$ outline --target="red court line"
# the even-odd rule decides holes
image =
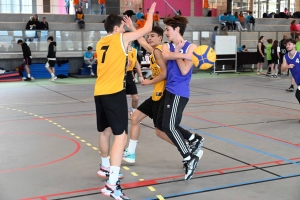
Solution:
[[[199,119],[203,121],[204,121],[215,124],[226,127],[241,131],[246,132],[250,134],[256,135],[266,138],[277,141],[288,144],[294,146],[298,146],[298,145],[287,141],[272,137],[268,136],[258,133],[242,129],[237,127],[224,124],[214,121],[198,117],[191,115],[187,113],[185,113],[183,114],[192,118]]]
[[[207,174],[216,173],[220,174],[224,174],[224,171],[230,171],[238,169],[249,168],[255,166],[259,166],[273,164],[281,164],[285,161],[281,160],[274,160],[276,161],[265,162],[247,165],[238,166],[227,168],[223,168],[214,170],[210,170],[201,172],[195,172],[196,175]],[[126,183],[122,184],[122,187],[126,189],[131,189],[131,188],[155,185],[159,183],[158,181],[171,179],[180,178],[181,178],[185,175],[183,174],[180,175],[170,176],[151,179],[143,181]],[[34,197],[19,199],[22,200],[38,200],[36,199],[42,200],[46,200],[47,198],[60,196],[64,195],[68,195],[81,193],[85,192],[94,191],[100,190],[103,187],[99,187],[95,188],[91,188],[66,192],[57,193],[55,194],[50,194],[42,196],[38,196]],[[300,157],[295,157],[297,158],[292,158],[288,160],[300,160]]]

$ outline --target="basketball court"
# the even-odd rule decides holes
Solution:
[[[151,119],[147,118],[141,123],[141,136],[138,143],[136,163],[130,164],[123,162],[121,168],[124,178],[121,183],[127,196],[134,200],[174,199],[183,200],[187,199],[192,200],[204,199],[215,200],[239,199],[246,200],[258,199],[267,200],[298,200],[300,195],[300,145],[299,128],[300,108],[294,93],[284,91],[290,84],[290,76],[276,79],[263,76],[257,76],[253,73],[209,75],[209,73],[203,72],[193,75],[191,83],[191,98],[184,112],[181,125],[192,132],[202,135],[205,139],[203,156],[191,181],[184,181],[184,173],[182,167],[182,159],[176,148],[156,137]],[[0,152],[1,156],[0,169],[1,190],[0,200],[52,200],[56,199],[85,200],[102,200],[111,199],[100,194],[100,189],[105,185],[105,179],[99,178],[96,173],[99,169],[100,159],[98,143],[99,134],[96,128],[96,120],[93,93],[95,79],[82,79],[66,78],[52,83],[46,80],[37,80],[30,82],[0,83],[1,96],[0,109]],[[139,104],[151,95],[152,86],[143,87],[138,83]],[[131,98],[128,97],[128,105],[131,106]]]

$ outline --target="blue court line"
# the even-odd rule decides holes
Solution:
[[[277,143],[283,145],[299,149],[300,147],[300,146],[297,146],[282,142],[277,140],[272,140],[274,139],[264,137],[259,135],[251,134],[245,131],[240,130],[232,128],[228,125],[223,125],[212,122],[199,119],[195,119],[195,118],[191,116],[186,115],[184,116],[192,119],[198,121],[200,120],[201,121],[215,125],[223,126],[219,128],[226,128],[245,134],[252,136],[258,137],[262,139]]]
[[[248,146],[234,141],[224,138],[208,133],[202,131],[196,130],[192,128],[186,126],[182,126],[182,127],[207,136],[212,137],[225,142],[236,145],[237,146],[257,152],[268,156],[271,157],[278,159],[283,160],[289,163],[296,164],[294,165],[300,166],[300,163],[298,163],[294,161],[284,158],[280,156],[275,155],[261,150]]]
[[[259,183],[267,181],[279,180],[281,179],[288,178],[300,175],[300,173],[296,173],[298,174],[289,174],[284,176],[278,177],[261,179],[249,181],[244,182],[240,182],[233,184],[222,185],[208,188],[204,188],[199,190],[194,190],[186,192],[177,193],[173,194],[169,194],[162,196],[165,198],[172,198],[184,195],[190,195],[203,192],[214,190],[223,189],[240,186],[252,184]],[[158,198],[156,197],[154,198],[146,198],[143,200],[157,200]]]

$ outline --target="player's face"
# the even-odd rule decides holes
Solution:
[[[164,32],[166,36],[169,41],[173,41],[173,39],[176,35],[176,32],[171,26],[167,25],[165,27],[165,32]]]
[[[155,47],[161,44],[161,37],[159,37],[157,33],[152,32],[148,34],[148,38],[147,40],[148,44],[152,47]]]
[[[294,44],[290,42],[289,42],[287,43],[286,44],[286,48],[288,52],[289,52],[295,49],[295,44]]]

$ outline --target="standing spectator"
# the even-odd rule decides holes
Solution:
[[[70,2],[70,0],[65,0],[65,4],[66,14],[69,14]]]
[[[203,7],[205,11],[204,14],[204,16],[207,16],[208,12],[208,9],[210,5],[209,4],[208,0],[204,0],[204,4]]]
[[[142,16],[141,19],[136,22],[137,28],[136,27],[137,30],[144,27],[144,26],[146,22],[146,19],[145,21],[144,16]]]
[[[240,14],[238,16],[239,21],[242,27],[246,30],[248,29],[246,28],[245,27],[245,22],[244,24],[245,20],[244,15],[243,16],[243,11],[240,11]]]
[[[279,44],[280,48],[280,59],[279,57],[280,65],[281,65],[279,69],[280,73],[278,74],[282,75],[286,72],[281,70],[281,68],[284,68],[282,67],[283,59],[283,58],[287,51],[286,52],[286,47],[285,40],[287,39],[287,35],[285,34],[284,33],[283,38],[280,42]]]
[[[74,13],[76,13],[78,8],[80,7],[79,4],[79,0],[73,0]]]
[[[227,13],[226,12],[222,14],[219,16],[219,22],[221,25],[222,26],[226,26],[227,21],[226,18]],[[222,30],[222,27],[221,28]]]
[[[55,77],[55,72],[56,56],[56,42],[54,41],[52,36],[49,36],[47,39],[47,40],[49,43],[48,49],[47,62],[45,66],[48,72],[50,73],[51,77],[50,81],[52,82],[56,80],[54,79],[57,79],[56,75]]]
[[[235,31],[236,26],[235,22],[235,18],[231,13],[231,11],[228,11],[227,14],[226,18],[228,30],[229,32],[230,30]]]
[[[89,65],[86,67],[90,68],[90,73],[93,77],[95,74],[93,72],[92,65],[93,67],[93,65],[97,60],[97,58],[94,58],[94,56],[92,52],[93,49],[90,45],[87,49],[87,50],[84,54],[84,62]]]
[[[255,17],[254,19],[253,15],[251,10],[246,18],[247,29],[250,31],[255,31]]]
[[[239,22],[238,12],[235,12],[234,19],[235,21],[234,22],[236,25],[238,29],[238,31],[243,31],[248,29],[244,29],[241,25],[240,20]]]
[[[41,23],[40,21],[40,25],[39,29],[44,30],[49,30],[49,25],[47,21],[46,22],[46,17],[43,17]]]
[[[257,56],[258,60],[257,67],[257,75],[264,75],[263,71],[263,67],[265,55],[265,45],[263,44],[264,40],[264,36],[260,36],[259,41],[258,39],[257,50]]]
[[[299,30],[296,24],[296,20],[292,20],[291,22],[290,29],[291,33],[291,37],[294,39],[298,37],[299,33],[298,30],[299,32]]]
[[[147,11],[144,15],[144,19],[147,20],[147,17],[149,10],[148,8]],[[300,23],[300,22],[299,21],[299,23]]]
[[[300,41],[299,37],[300,37],[299,35],[297,39],[296,37],[296,47],[295,47],[297,52],[300,52]]]
[[[144,17],[144,13],[142,12],[142,8],[139,8],[139,10],[136,14],[136,20],[140,20],[143,15]]]
[[[154,27],[155,26],[159,26],[160,17],[159,12],[160,11],[156,11],[156,12],[153,16]]]
[[[106,4],[106,0],[98,0],[98,3],[100,7],[100,14],[103,15],[104,13],[105,6]]]
[[[31,16],[29,21],[28,22],[26,26],[26,30],[35,30],[39,28],[39,24],[38,15],[36,14],[32,16]]]
[[[82,11],[82,8],[78,8],[77,12],[75,14],[75,20],[78,24],[81,30],[84,30],[85,27],[84,14]]]
[[[273,68],[272,66],[271,69],[272,73],[271,77],[274,78],[278,78],[278,69],[279,59],[280,47],[278,45],[278,40],[275,40],[273,43],[272,47],[271,48],[271,53],[272,61],[274,64]]]
[[[214,48],[215,46],[215,40],[218,29],[218,26],[215,26],[213,32],[212,31],[211,43],[211,47]]]
[[[27,75],[28,77],[23,80],[26,81],[30,81],[34,79],[30,74],[30,70],[29,66],[31,65],[32,56],[31,55],[31,51],[28,45],[24,42],[22,41],[24,40],[18,40],[17,43],[18,44],[22,47],[23,56],[24,66],[25,64],[25,69],[27,73]]]
[[[271,51],[273,40],[271,39],[267,39],[267,43],[268,43],[266,47],[266,52],[268,64],[268,69],[266,75],[266,76],[270,76],[271,74],[272,69],[271,71],[271,69],[273,65],[273,60],[271,56]]]

